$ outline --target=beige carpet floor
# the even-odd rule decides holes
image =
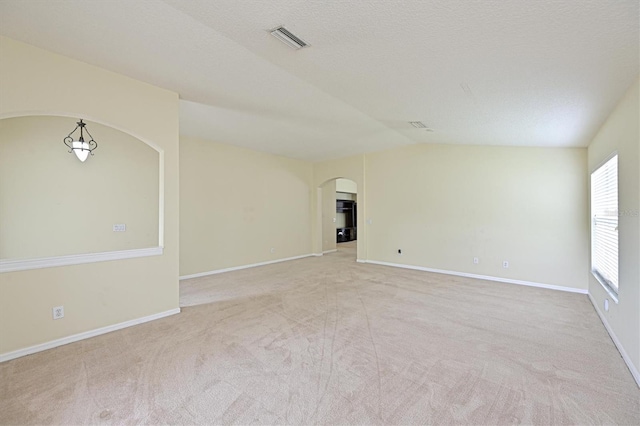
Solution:
[[[640,392],[585,295],[355,263],[353,249],[341,247],[337,253],[186,281],[180,285],[183,309],[181,314],[0,364],[0,424],[477,424],[640,424]]]

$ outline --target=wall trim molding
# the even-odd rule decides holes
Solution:
[[[0,260],[0,273],[38,269],[98,262],[144,257],[159,255],[163,255],[163,247],[152,247],[147,248],[84,254],[59,256],[42,258],[7,260]]]
[[[527,286],[543,288],[555,290],[583,294],[588,294],[588,290],[562,286],[513,279],[490,276],[475,274],[452,271],[431,268],[409,265],[392,263],[379,261],[367,260],[362,263],[368,263],[414,270],[450,275],[486,280],[491,281],[507,283]]]
[[[594,308],[615,346],[619,352],[639,388],[640,388],[640,373],[636,367],[633,364],[630,358],[619,340],[613,330],[610,326],[606,318],[599,308],[597,303],[590,293],[588,295],[591,302]]]
[[[126,328],[169,316],[180,313],[180,308],[176,308],[170,310],[135,319],[115,324],[84,332],[65,337],[6,353],[0,355],[0,362],[8,361],[17,358],[50,349],[89,338]]]
[[[321,253],[326,254],[337,252],[337,249],[332,249],[330,250],[326,250]]]
[[[315,253],[311,253],[302,255],[279,259],[256,263],[221,269],[209,271],[193,274],[181,276],[179,278],[180,280],[184,280],[206,276],[246,269],[261,266],[294,260],[300,259],[313,256],[322,256],[322,253],[317,254]]]

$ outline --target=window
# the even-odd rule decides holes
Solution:
[[[591,202],[592,230],[591,249],[592,255],[591,264],[592,272],[601,283],[617,296],[618,290],[618,158],[617,153],[591,174]]]

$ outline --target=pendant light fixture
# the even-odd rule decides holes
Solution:
[[[66,146],[70,148],[69,153],[74,152],[78,159],[83,162],[87,159],[89,154],[93,155],[92,151],[96,149],[98,144],[93,138],[86,127],[86,122],[85,124],[81,118],[75,129],[66,137],[63,140]],[[80,135],[78,139],[74,141],[73,133],[77,131],[79,127],[80,131]],[[86,132],[89,138],[90,138],[88,142],[84,140],[84,132]]]

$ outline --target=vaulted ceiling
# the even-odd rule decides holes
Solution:
[[[628,87],[639,77],[640,13],[638,0],[595,1],[561,0],[536,1],[376,0],[363,1],[278,0],[151,0],[59,1],[0,0],[0,34],[178,92],[181,99],[180,133],[295,158],[316,161],[418,143],[474,144],[559,147],[585,147]],[[283,25],[310,45],[294,51],[270,35],[268,30]],[[434,131],[413,128],[408,121],[422,121]]]

